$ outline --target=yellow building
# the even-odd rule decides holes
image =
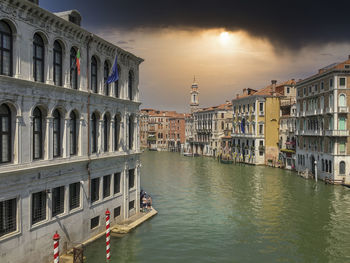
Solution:
[[[260,165],[266,164],[269,165],[277,165],[278,161],[279,151],[278,142],[279,144],[279,130],[280,108],[280,98],[284,95],[284,91],[279,89],[276,81],[272,80],[270,85],[260,90],[248,89],[243,89],[243,95],[237,94],[236,98],[232,100],[233,112],[233,131],[232,135],[233,157],[236,161]]]

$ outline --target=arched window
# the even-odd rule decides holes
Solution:
[[[77,121],[76,114],[72,111],[70,115],[70,155],[76,155],[77,153]]]
[[[61,154],[61,117],[59,111],[56,109],[53,113],[53,157],[59,157]]]
[[[91,90],[95,93],[99,92],[98,91],[98,87],[97,74],[97,61],[94,55],[91,60]]]
[[[221,129],[224,130],[224,122],[222,120],[221,125]]]
[[[92,126],[91,124],[92,131],[91,129],[92,135],[92,153],[96,153],[97,151],[97,137],[98,123],[97,118],[95,113],[93,113],[92,116]]]
[[[114,150],[117,151],[119,150],[119,145],[120,129],[120,118],[119,116],[115,116],[115,130],[114,137],[115,135],[114,140]]]
[[[329,97],[329,107],[333,108],[333,94],[330,94]]]
[[[76,89],[78,89],[78,70],[76,62],[77,58],[77,52],[75,48],[71,48],[70,53],[70,82],[71,88]]]
[[[333,161],[329,160],[329,173],[332,173],[332,162]]]
[[[104,124],[104,150],[106,153],[109,149],[109,119],[106,114],[105,114],[103,122]]]
[[[40,159],[42,158],[43,146],[43,139],[42,135],[43,133],[42,128],[43,130],[42,123],[42,114],[40,109],[39,108],[35,108],[33,112],[33,159]]]
[[[325,171],[328,172],[328,160],[325,160]]]
[[[118,64],[117,67],[119,77],[117,81],[115,83],[115,97],[118,98],[120,97],[120,92],[119,83],[119,79],[121,76],[121,70]]]
[[[129,118],[129,126],[128,124],[129,128],[129,148],[130,150],[133,149],[134,133],[133,117],[131,115]]]
[[[54,80],[54,84],[58,86],[62,86],[62,48],[59,42],[57,41],[54,42],[53,57],[53,62],[54,76],[53,74]]]
[[[44,81],[44,42],[42,38],[39,34],[35,34],[34,36],[33,47],[33,76],[35,81],[45,82]]]
[[[12,45],[12,33],[11,29],[8,24],[3,21],[0,21],[0,70],[0,74],[3,75],[12,76],[12,52],[13,54]]]
[[[2,104],[0,107],[0,163],[4,163],[11,162],[11,112],[9,108],[6,104]]]
[[[341,161],[339,164],[339,174],[344,175],[346,171],[346,166],[344,161]]]
[[[129,99],[132,100],[133,100],[133,75],[132,71],[129,72],[128,83],[128,89]]]
[[[324,166],[324,159],[322,159],[322,170],[323,172],[325,167]]]
[[[346,98],[345,94],[340,94],[339,97],[339,106],[341,107],[345,107],[346,105]]]
[[[109,96],[110,90],[110,84],[108,84],[106,83],[109,75],[109,66],[107,61],[105,61],[104,66],[104,79],[105,95],[108,96]]]

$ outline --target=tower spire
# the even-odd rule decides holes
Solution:
[[[191,87],[191,93],[190,91],[191,96],[190,105],[191,113],[192,113],[198,110],[199,104],[199,100],[198,96],[199,92],[198,89],[198,85],[195,81],[195,77],[194,75],[193,83]]]

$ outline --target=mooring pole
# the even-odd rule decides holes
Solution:
[[[110,258],[110,211],[107,209],[105,213],[106,217],[106,261],[109,262]]]
[[[315,168],[314,167],[315,171],[315,180],[317,183],[317,178],[318,180],[317,175],[317,161],[314,162]]]
[[[53,237],[54,243],[54,263],[59,263],[59,241],[60,237],[58,233],[57,234],[57,230]]]

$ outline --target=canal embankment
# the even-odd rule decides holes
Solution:
[[[111,227],[111,235],[114,236],[118,236],[129,233],[131,231],[136,228],[143,223],[158,214],[158,211],[152,207],[149,211],[143,212],[138,213],[123,221],[116,224]],[[73,253],[73,249],[69,251],[65,254],[60,256],[60,262],[63,263],[73,263],[73,257],[74,257]],[[77,247],[82,248],[95,241],[100,238],[106,234],[106,232],[104,231],[87,240]],[[84,256],[84,260],[85,262],[85,258]]]

